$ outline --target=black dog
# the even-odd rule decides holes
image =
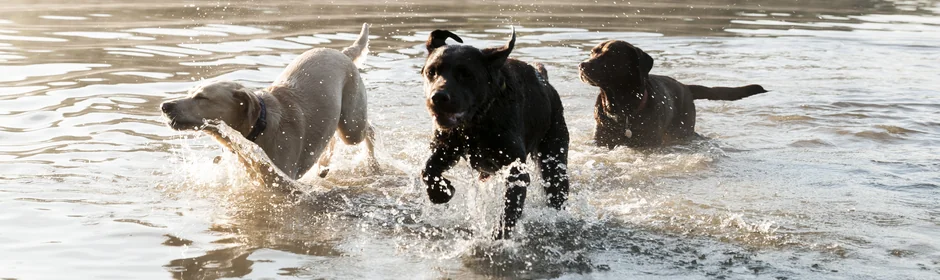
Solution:
[[[683,84],[670,77],[649,74],[653,65],[653,59],[642,50],[626,42],[615,40],[611,40],[599,44],[591,50],[591,58],[579,64],[581,80],[601,89],[595,105],[596,129],[594,139],[596,144],[610,148],[620,145],[631,147],[656,147],[668,142],[686,141],[697,136],[694,131],[696,110],[693,100],[698,99],[723,100],[736,100],[757,94],[767,92],[760,85],[753,85],[733,88],[725,87],[709,87]]]
[[[531,154],[540,168],[550,206],[560,210],[568,195],[567,157],[569,138],[559,94],[549,83],[546,69],[538,63],[535,68],[521,61],[508,58],[515,44],[514,30],[508,44],[502,47],[481,49],[465,45],[445,45],[445,39],[450,38],[462,43],[462,38],[446,30],[434,30],[425,44],[429,54],[422,71],[425,81],[426,105],[436,124],[431,146],[432,152],[421,175],[432,203],[447,203],[453,196],[455,189],[441,174],[453,166],[462,158],[467,158],[474,169],[480,172],[480,179],[484,180],[502,168],[517,162],[524,163]],[[501,227],[496,234],[496,238],[508,238],[521,214],[530,178],[524,166],[512,166],[507,181],[505,212]]]

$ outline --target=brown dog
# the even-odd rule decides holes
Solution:
[[[767,92],[759,84],[733,88],[725,87],[710,87],[683,84],[670,77],[649,74],[654,60],[642,50],[626,42],[617,40],[610,40],[599,44],[592,49],[590,58],[579,65],[581,79],[586,83],[601,88],[595,106],[596,129],[594,139],[596,144],[610,148],[621,145],[632,147],[657,147],[666,143],[686,141],[695,137],[695,99],[724,100],[736,100],[757,94]]]

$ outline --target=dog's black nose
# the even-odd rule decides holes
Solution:
[[[175,104],[170,102],[165,102],[161,104],[161,108],[162,112],[167,113],[169,113],[174,108]]]
[[[587,64],[586,62],[580,62],[579,65],[579,69],[582,70],[586,68]]]
[[[431,98],[432,104],[437,105],[442,105],[447,104],[450,100],[450,95],[443,91],[439,91],[439,92],[434,93]]]

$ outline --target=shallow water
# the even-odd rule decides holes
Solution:
[[[356,278],[583,278],[940,279],[940,81],[940,1],[616,1],[577,3],[548,0],[522,4],[371,1],[337,4],[322,1],[235,1],[201,4],[190,1],[11,1],[0,7],[0,253],[0,279],[77,279]],[[464,162],[448,174],[459,190],[450,205],[430,205],[415,174],[427,156],[431,122],[423,106],[419,75],[427,32],[440,27],[454,30],[474,46],[495,46],[506,40],[509,24],[520,34],[513,57],[546,63],[552,83],[562,95],[572,138],[570,161],[572,196],[566,212],[550,210],[540,189],[533,186],[521,228],[513,241],[490,241],[487,237],[499,215],[502,189],[498,180],[480,184]],[[369,91],[371,120],[378,129],[380,171],[369,170],[359,147],[341,147],[328,179],[304,178],[309,194],[298,200],[250,183],[231,157],[213,165],[219,146],[200,134],[181,134],[166,127],[156,108],[160,102],[181,96],[204,79],[235,79],[260,88],[269,83],[294,56],[311,47],[340,48],[350,43],[362,22],[372,22],[371,54],[362,72]],[[689,83],[728,86],[759,83],[772,92],[735,102],[698,101],[698,132],[711,139],[655,151],[609,150],[591,147],[593,99],[598,91],[580,82],[575,67],[590,47],[605,39],[623,39],[642,47],[657,60],[653,71]]]

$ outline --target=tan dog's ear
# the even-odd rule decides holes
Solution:
[[[635,48],[637,55],[640,69],[643,73],[648,75],[650,72],[653,66],[654,62],[651,56],[649,55],[641,49],[639,48]]]
[[[514,27],[512,27],[511,37],[507,44],[501,47],[495,48],[489,48],[482,50],[484,57],[489,63],[490,66],[497,69],[503,66],[508,58],[509,54],[513,51],[516,38]]]
[[[429,57],[433,51],[438,48],[447,44],[445,42],[447,38],[451,38],[460,43],[464,43],[461,38],[455,34],[447,30],[435,30],[430,33],[429,37],[426,42],[426,47]]]
[[[242,123],[230,125],[241,131],[242,129],[250,130],[260,115],[260,107],[258,97],[253,93],[249,92],[247,88],[243,86],[239,86],[231,90],[233,98],[238,102],[240,107],[237,109],[244,113],[244,117]]]

